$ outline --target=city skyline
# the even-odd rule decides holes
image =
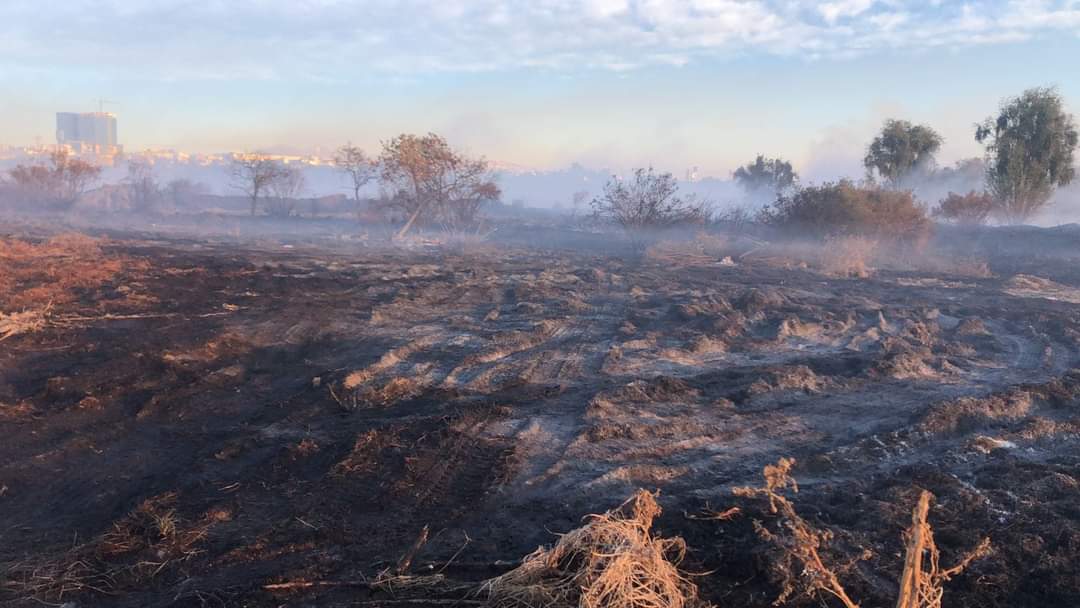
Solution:
[[[828,3],[696,1],[682,2],[433,3],[335,2],[236,4],[193,8],[177,2],[73,2],[45,9],[17,0],[0,9],[4,49],[0,63],[0,96],[6,107],[0,124],[7,146],[52,140],[51,117],[59,111],[91,111],[104,96],[123,123],[121,141],[128,149],[167,148],[202,154],[245,150],[324,155],[349,140],[377,154],[379,142],[402,132],[438,132],[470,152],[509,165],[544,171],[577,163],[621,171],[648,164],[678,174],[698,166],[702,175],[722,177],[760,153],[788,158],[807,178],[819,180],[857,174],[865,145],[887,117],[929,124],[946,138],[938,159],[944,164],[981,154],[972,125],[993,113],[1002,99],[1034,86],[1057,86],[1074,114],[1080,103],[1080,84],[1069,61],[1080,54],[1080,3],[1027,1],[916,4],[897,1],[849,0]]]

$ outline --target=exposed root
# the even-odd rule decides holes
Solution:
[[[771,512],[780,516],[780,529],[774,533],[758,521],[754,521],[755,529],[762,538],[776,546],[780,551],[780,558],[773,566],[781,580],[782,592],[773,605],[782,605],[795,594],[813,597],[823,592],[833,595],[841,601],[846,608],[859,608],[857,604],[849,597],[839,580],[836,570],[827,566],[823,561],[818,551],[833,539],[830,531],[817,529],[801,518],[795,510],[794,506],[781,492],[789,487],[796,493],[799,487],[789,472],[796,461],[783,457],[776,465],[769,465],[764,468],[765,486],[761,488],[735,488],[735,495],[746,497],[763,497],[768,498]],[[865,553],[860,558],[870,557]]]
[[[871,557],[867,550],[857,558],[837,568],[826,566],[818,551],[832,539],[831,532],[816,529],[797,514],[792,503],[780,493],[787,488],[798,491],[797,484],[790,474],[794,459],[783,458],[775,465],[765,466],[765,486],[761,488],[736,488],[735,495],[768,498],[772,513],[780,515],[780,530],[776,532],[768,530],[761,522],[755,521],[755,528],[760,536],[778,547],[781,557],[773,566],[781,578],[782,592],[773,605],[782,605],[797,592],[808,597],[814,597],[823,592],[833,595],[847,608],[859,608],[840,584],[838,573],[850,569],[857,561]],[[942,569],[939,564],[940,553],[934,541],[932,530],[927,520],[931,494],[924,490],[912,514],[912,524],[904,533],[906,555],[896,608],[941,608],[944,583],[967,568],[972,562],[989,554],[991,550],[989,539],[984,539],[952,568]]]
[[[681,538],[654,538],[650,532],[653,520],[662,512],[653,494],[640,489],[619,508],[600,515],[591,515],[585,525],[562,536],[553,547],[539,549],[525,558],[518,568],[484,583],[480,592],[488,597],[488,606],[521,608],[562,607],[603,608],[679,608],[698,605],[697,588],[678,568],[687,548]]]
[[[927,520],[931,496],[930,492],[924,490],[912,514],[912,523],[904,535],[906,550],[905,564],[901,579],[897,608],[941,608],[944,583],[967,568],[972,562],[989,554],[992,549],[988,538],[984,538],[976,548],[967,554],[953,568],[943,569],[939,566],[940,553],[934,541],[932,530]]]

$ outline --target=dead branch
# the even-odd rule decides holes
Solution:
[[[912,513],[912,525],[903,533],[906,548],[904,569],[901,577],[897,608],[941,608],[944,583],[967,568],[973,561],[987,555],[991,549],[989,539],[985,538],[953,567],[943,570],[939,566],[940,553],[934,541],[932,529],[927,520],[932,494],[924,489]]]

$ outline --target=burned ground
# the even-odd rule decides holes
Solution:
[[[343,605],[391,597],[362,584],[406,555],[426,525],[431,534],[412,558],[412,570],[466,582],[488,578],[579,523],[581,516],[612,508],[636,488],[661,489],[659,529],[685,537],[704,598],[722,606],[768,606],[777,595],[768,551],[751,526],[770,514],[730,490],[756,481],[764,465],[793,456],[801,491],[793,499],[804,517],[837,534],[830,551],[838,563],[870,550],[843,578],[850,594],[868,606],[892,604],[902,560],[900,536],[921,488],[937,495],[930,517],[946,557],[963,553],[988,535],[996,550],[947,586],[949,606],[1074,606],[1080,604],[1080,374],[1076,366],[1080,278],[1069,261],[991,265],[986,275],[883,270],[866,279],[845,279],[747,258],[732,263],[707,256],[654,256],[632,262],[604,255],[503,246],[470,251],[319,247],[130,239],[99,245],[111,271],[54,303],[44,326],[0,341],[0,599],[15,605],[71,601],[80,606]],[[740,505],[744,514],[723,523],[701,514]],[[403,590],[401,597],[438,599],[447,589]],[[313,584],[283,589],[264,587],[292,580]]]

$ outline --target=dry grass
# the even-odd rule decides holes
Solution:
[[[640,490],[618,508],[601,515],[591,515],[585,525],[562,536],[553,547],[540,549],[525,558],[518,568],[484,583],[480,591],[488,597],[488,605],[501,608],[580,607],[585,608],[680,608],[698,605],[697,588],[678,568],[687,547],[679,537],[667,539],[652,537],[650,526],[661,510],[653,494]]]
[[[5,566],[6,580],[0,581],[0,589],[21,601],[33,601],[46,604],[60,604],[67,598],[80,594],[113,595],[130,586],[142,586],[172,565],[186,561],[201,553],[200,545],[213,525],[232,516],[225,509],[212,509],[197,521],[184,521],[175,510],[177,496],[173,491],[145,500],[130,513],[115,523],[111,530],[85,543],[77,545],[55,557]]]
[[[99,240],[77,234],[65,234],[36,244],[14,239],[0,239],[0,311],[40,310],[51,304],[59,306],[76,300],[82,291],[95,288],[110,280],[123,268],[124,260],[104,254]]]
[[[0,311],[0,341],[16,335],[38,331],[45,327],[51,308],[51,304],[35,310],[29,310],[7,314]]]
[[[868,278],[872,272],[872,265],[879,246],[878,242],[874,239],[860,236],[838,236],[827,238],[825,243],[820,252],[819,263],[821,270],[826,274],[833,276],[857,278]]]

